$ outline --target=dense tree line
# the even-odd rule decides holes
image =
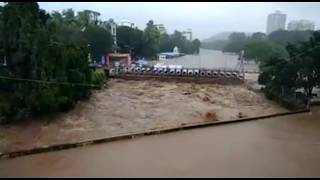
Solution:
[[[232,33],[229,37],[228,43],[226,45],[223,49],[223,51],[228,52],[233,52],[238,53],[242,50],[246,50],[245,49],[246,44],[251,42],[253,40],[260,40],[269,41],[276,44],[280,45],[284,47],[288,44],[303,42],[307,41],[312,35],[312,31],[292,31],[278,30],[280,31],[275,31],[268,35],[265,34],[260,32],[253,33],[251,36],[246,36],[245,33],[238,32]]]
[[[309,40],[309,39],[312,35],[313,31],[292,31],[278,30],[280,31],[275,31],[268,35],[268,39],[273,42],[278,44],[284,46],[288,45],[288,43],[294,44],[295,43],[304,42]]]
[[[312,31],[287,31],[282,30],[276,31],[268,35],[260,32],[253,33],[251,36],[246,36],[246,33],[236,32],[231,34],[228,40],[220,40],[209,42],[202,43],[202,47],[209,49],[221,50],[225,52],[239,53],[241,50],[245,50],[245,57],[250,60],[255,60],[258,62],[262,62],[271,57],[287,57],[288,53],[286,47],[289,43],[293,44],[307,41],[312,35]]]
[[[0,79],[0,121],[5,122],[24,119],[31,116],[40,115],[69,109],[80,99],[87,98],[90,94],[90,87],[86,86],[74,86],[58,83],[80,83],[91,84],[93,80],[91,71],[88,66],[88,58],[89,50],[86,42],[92,38],[86,39],[74,18],[72,11],[66,11],[61,14],[55,13],[51,15],[40,9],[37,3],[24,3],[10,2],[1,7],[0,18],[0,29],[1,33],[0,44],[0,56],[1,60],[0,73],[0,77],[8,77],[12,79]],[[25,79],[37,80],[43,82],[52,82],[50,83],[41,83],[26,81],[16,81],[22,78]]]
[[[262,63],[266,61],[271,58],[275,57],[284,58],[288,57],[288,54],[284,46],[277,44],[269,40],[264,39],[258,40],[251,39],[245,44],[244,49],[245,55],[244,53],[245,58],[249,59],[254,60],[258,63]]]
[[[134,28],[126,26],[119,26],[117,29],[117,39],[120,52],[130,52],[136,57],[142,57],[151,58],[155,59],[158,53],[163,52],[172,51],[175,46],[177,46],[181,53],[190,54],[199,53],[200,41],[197,39],[190,41],[185,38],[182,33],[175,30],[173,34],[161,33],[157,27],[151,19],[146,25],[144,31],[137,29],[139,28]]]
[[[66,9],[61,14],[58,12],[51,13],[56,22],[63,22],[69,25],[69,29],[74,27],[79,32],[75,34],[70,34],[66,33],[66,39],[71,39],[85,40],[86,43],[90,45],[90,52],[91,52],[93,61],[99,62],[102,56],[109,52],[113,52],[115,50],[122,53],[131,53],[134,58],[144,57],[148,59],[156,59],[158,53],[166,51],[172,51],[175,46],[179,47],[180,52],[187,54],[199,53],[200,43],[198,39],[189,42],[179,31],[175,31],[172,35],[166,33],[161,33],[157,26],[156,26],[152,20],[148,21],[144,30],[141,30],[136,27],[122,26],[124,25],[117,26],[117,45],[113,46],[113,40],[110,32],[112,23],[115,23],[113,19],[106,21],[97,20],[92,22],[89,15],[94,11],[85,10],[80,12],[76,15],[72,9]],[[97,12],[94,12],[97,16],[101,15]],[[68,29],[64,30],[68,32]]]
[[[260,84],[264,86],[263,90],[268,97],[279,101],[288,107],[295,107],[298,99],[295,99],[295,94],[297,90],[302,89],[306,98],[311,98],[314,87],[319,87],[320,83],[320,31],[289,31],[279,30],[268,35],[258,32],[249,37],[242,33],[235,33],[231,34],[227,43],[223,48],[215,46],[216,49],[221,49],[225,52],[231,52],[238,53],[243,49],[245,52],[245,57],[250,60],[255,60],[259,65],[261,72],[258,80]]]
[[[273,57],[264,62],[261,67],[262,72],[259,77],[259,83],[265,85],[265,89],[264,90],[268,96],[272,96],[279,97],[289,96],[294,97],[295,90],[302,88],[307,96],[310,97],[312,96],[312,92],[314,88],[320,85],[320,31],[315,31],[308,41],[294,44],[288,44],[286,48],[289,54],[287,58],[281,57]]]
[[[90,13],[96,13],[98,12],[93,12],[86,10],[80,12],[76,15],[72,9],[67,9],[62,11],[62,13],[55,11],[51,14],[51,19],[50,21],[54,22],[58,30],[61,35],[61,40],[67,43],[69,42],[80,43],[85,44],[88,48],[91,55],[92,61],[100,62],[102,55],[104,55],[111,50],[113,41],[110,31],[106,29],[99,25],[97,21],[93,21],[90,17]]]
[[[109,21],[102,21],[98,19],[95,21],[90,20],[90,13],[94,13],[99,18],[100,13],[88,10],[81,11],[76,14],[72,9],[67,9],[62,11],[62,13],[55,11],[51,14],[53,21],[60,23],[59,26],[63,32],[65,41],[73,40],[79,42],[86,42],[89,46],[89,50],[92,56],[92,61],[100,62],[102,56],[115,50],[121,53],[131,53],[134,58],[144,57],[148,59],[156,59],[158,53],[166,51],[172,51],[176,45],[182,53],[189,54],[199,53],[200,41],[197,39],[190,41],[185,38],[181,32],[175,31],[173,34],[161,33],[157,26],[156,26],[152,20],[148,21],[144,30],[141,30],[136,27],[122,26],[124,25],[117,26],[117,45],[113,46],[113,39],[111,35],[111,24],[116,22],[112,19],[107,20]]]
[[[236,33],[232,33],[229,37],[229,41],[225,47],[223,48],[223,52],[231,52],[238,53],[242,50],[243,50],[246,43],[248,39],[245,33],[241,32],[234,32]]]

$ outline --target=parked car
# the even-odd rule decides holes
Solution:
[[[149,62],[148,61],[143,59],[140,59],[134,62],[134,64],[136,64],[138,66],[145,67],[149,66]]]

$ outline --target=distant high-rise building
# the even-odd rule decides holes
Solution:
[[[273,32],[273,31],[282,30],[280,29],[284,30],[285,29],[286,19],[286,14],[282,14],[281,11],[275,11],[275,13],[269,14],[267,20],[267,26],[266,30],[267,34],[269,34]]]
[[[308,20],[303,20],[303,19],[301,20],[294,20],[289,22],[287,28],[290,31],[296,31],[294,30],[299,31],[310,30],[314,30],[315,28],[315,27],[314,23]]]
[[[80,13],[85,13],[83,14],[88,15],[89,18],[88,21],[89,24],[98,24],[98,19],[100,15],[100,13],[95,11],[89,10],[85,10],[82,12]]]
[[[185,38],[186,37],[187,40],[192,41],[192,30],[191,29],[187,29],[187,30],[182,32],[182,34]]]

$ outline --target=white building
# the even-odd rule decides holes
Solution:
[[[314,30],[315,28],[315,26],[313,22],[306,20],[300,19],[302,20],[294,20],[289,22],[287,28],[290,31],[299,31],[310,30]]]
[[[88,20],[89,22],[87,23],[92,24],[98,24],[98,21],[100,15],[102,15],[98,12],[90,10],[84,10],[82,13],[86,14],[89,18]]]
[[[275,11],[275,13],[269,14],[267,18],[267,24],[266,33],[269,34],[273,32],[273,31],[282,30],[280,29],[285,30],[286,18],[286,14],[282,14],[281,11]]]
[[[113,38],[114,42],[114,45],[117,45],[117,38],[116,40],[117,32],[117,24],[115,22],[111,21],[110,24],[111,28],[110,26],[111,30],[110,28],[111,32],[111,34]]]
[[[173,50],[173,52],[179,54],[179,50],[177,46],[175,46]]]

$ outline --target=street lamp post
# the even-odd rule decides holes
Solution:
[[[117,48],[116,50],[117,46],[117,41],[116,37],[117,33],[116,34],[117,29],[115,28],[117,28],[117,24],[113,22],[112,24],[111,22],[111,34],[113,38],[114,42],[114,48],[115,46],[114,50],[116,54],[117,52]]]
[[[91,63],[92,61],[91,55],[90,52],[90,44],[87,45],[89,50],[88,55],[88,62]]]
[[[3,66],[7,66],[6,57],[5,55],[4,58]]]

